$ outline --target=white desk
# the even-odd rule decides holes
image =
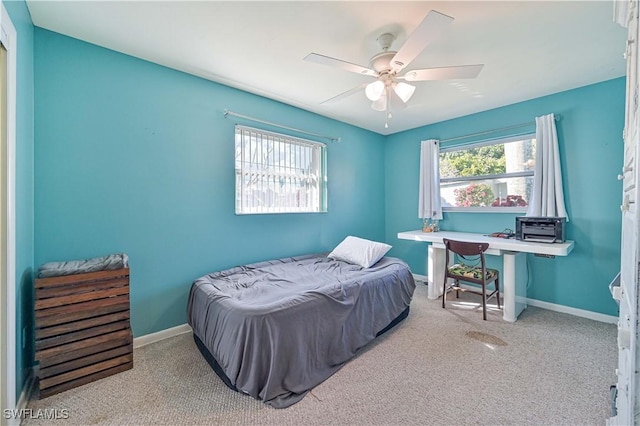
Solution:
[[[444,277],[445,249],[443,238],[462,241],[489,243],[489,248],[485,253],[489,255],[503,255],[503,269],[501,278],[503,289],[503,320],[511,322],[515,322],[518,316],[526,306],[526,253],[531,253],[550,256],[567,256],[574,247],[574,241],[567,241],[563,243],[538,243],[491,237],[481,234],[446,231],[425,233],[420,230],[397,233],[399,239],[427,242],[431,243],[428,248],[427,264],[429,284],[428,291],[428,299],[436,299],[442,295]]]

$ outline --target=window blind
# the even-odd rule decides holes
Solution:
[[[236,214],[295,213],[326,211],[326,145],[321,143],[238,125],[235,130]]]

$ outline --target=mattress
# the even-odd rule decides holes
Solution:
[[[201,277],[192,284],[187,309],[189,322],[195,335],[219,366],[219,374],[231,388],[247,394],[277,408],[287,407],[301,400],[311,389],[327,379],[408,309],[416,285],[406,262],[387,256],[368,269],[341,261],[329,259],[323,253],[262,262],[233,268]]]

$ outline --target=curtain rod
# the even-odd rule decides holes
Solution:
[[[329,140],[335,142],[340,142],[342,138],[338,137],[332,137],[310,132],[290,127],[267,121],[263,120],[253,117],[237,113],[230,110],[225,109],[223,114],[225,118],[230,115],[231,116],[237,117],[260,123],[288,130]]]
[[[528,122],[496,129],[465,135],[457,137],[440,140],[440,143],[444,142],[448,142],[457,140],[464,139],[471,137],[478,136],[495,133],[508,130],[519,128],[527,126],[535,125],[535,121],[531,122]],[[561,121],[561,116],[554,113],[554,121]]]

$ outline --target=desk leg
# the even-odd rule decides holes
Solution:
[[[445,262],[445,250],[441,248],[436,248],[431,243],[428,247],[427,269],[428,271],[428,299],[436,299],[442,295],[443,291],[444,270]]]
[[[526,308],[526,284],[527,280],[526,259],[526,253],[510,252],[504,252],[503,257],[503,274],[502,278],[503,294],[503,320],[510,322],[515,322],[520,313]]]

